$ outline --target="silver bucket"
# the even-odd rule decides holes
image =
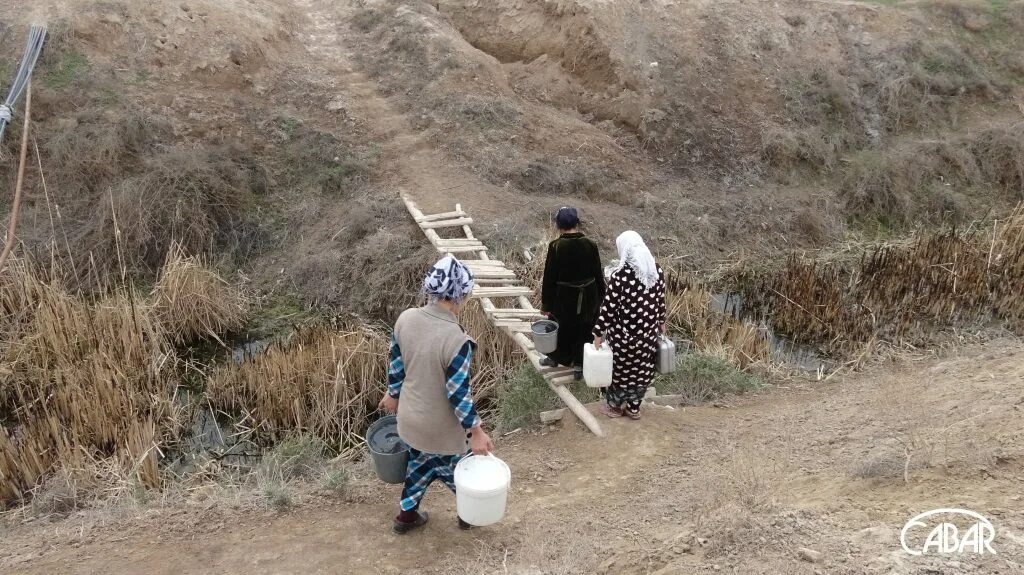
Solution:
[[[396,415],[388,415],[378,420],[369,427],[366,433],[366,443],[371,456],[374,471],[382,481],[392,484],[401,484],[405,482],[409,453],[408,448],[398,435]]]
[[[668,374],[674,372],[676,368],[676,347],[674,342],[665,335],[659,337],[656,359],[657,372],[660,374]]]
[[[540,320],[533,323],[531,327],[531,333],[536,351],[543,354],[548,354],[552,353],[557,349],[558,329],[558,323],[551,320]]]

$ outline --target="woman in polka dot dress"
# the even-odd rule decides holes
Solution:
[[[609,417],[617,418],[626,415],[633,419],[639,419],[642,400],[655,374],[655,363],[659,334],[666,330],[667,315],[664,274],[640,236],[636,232],[628,231],[618,237],[616,242],[619,255],[619,267],[612,273],[594,330],[596,348],[600,347],[603,339],[607,340],[614,353],[612,385],[605,389],[606,404],[602,406],[602,412]]]

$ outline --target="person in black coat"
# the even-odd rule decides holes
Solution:
[[[559,324],[557,349],[541,361],[541,365],[550,366],[562,365],[575,367],[576,378],[582,378],[583,347],[593,340],[592,330],[597,318],[597,313],[605,293],[605,281],[598,248],[596,244],[579,231],[579,217],[576,209],[564,206],[556,213],[555,222],[561,236],[549,244],[546,260],[542,288],[542,312]]]

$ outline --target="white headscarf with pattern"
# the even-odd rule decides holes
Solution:
[[[646,289],[651,289],[657,284],[659,277],[657,265],[653,256],[640,235],[634,231],[626,231],[617,238],[616,243],[619,256],[619,266],[616,271],[623,269],[627,265],[632,269]]]
[[[470,270],[461,262],[453,256],[449,254],[434,264],[425,277],[423,283],[423,292],[433,300],[450,300],[456,302],[460,302],[467,298],[474,288],[474,279]]]

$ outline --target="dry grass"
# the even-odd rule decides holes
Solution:
[[[993,127],[962,137],[945,141],[920,141],[908,143],[888,151],[866,150],[850,157],[843,172],[840,188],[840,196],[849,211],[859,217],[876,217],[898,225],[922,217],[935,221],[963,221],[975,212],[968,204],[970,197],[995,196],[988,204],[1024,199],[1024,124],[1013,125]]]
[[[188,254],[208,254],[238,221],[248,201],[245,173],[224,151],[178,149],[147,160],[142,175],[129,178],[114,186],[102,200],[98,214],[83,231],[83,249],[102,272],[146,271],[157,270],[173,245],[177,244]]]
[[[693,497],[697,502],[695,528],[709,540],[707,551],[708,555],[715,556],[747,550],[752,546],[762,546],[762,536],[772,536],[771,522],[780,511],[779,487],[786,479],[784,470],[774,463],[764,458],[757,446],[749,445],[723,449],[721,464],[712,468],[698,470],[702,478],[694,483],[705,487]]]
[[[797,341],[821,345],[828,351],[838,353],[853,351],[866,343],[880,340],[895,344],[925,344],[939,331],[950,327],[973,326],[991,319],[1001,320],[1019,330],[1024,313],[1019,299],[1010,294],[1024,281],[1024,213],[1018,209],[1010,217],[991,223],[991,229],[931,234],[900,245],[886,245],[866,254],[857,262],[818,263],[793,255],[781,270],[743,278],[741,291],[745,312],[757,317],[770,318],[773,328]]]
[[[4,314],[3,364],[6,368],[0,393],[0,408],[7,423],[0,432],[0,500],[19,499],[57,467],[78,468],[94,458],[112,457],[145,486],[159,486],[158,452],[177,432],[172,401],[178,362],[161,326],[150,312],[149,304],[130,289],[120,290],[93,302],[72,294],[22,260],[12,263],[0,280],[0,306]]]
[[[925,39],[912,42],[903,48],[895,67],[883,82],[880,95],[881,109],[887,128],[892,132],[902,132],[946,124],[957,119],[958,106],[967,96],[984,100],[993,99],[999,92],[991,72],[972,54],[962,46],[945,39]]]
[[[262,442],[278,440],[292,433],[309,434],[344,449],[360,445],[361,435],[385,388],[388,342],[383,334],[361,326],[335,331],[322,326],[299,327],[289,341],[273,345],[265,352],[242,363],[221,366],[211,373],[207,385],[207,392],[214,406],[239,416],[236,426]]]
[[[218,339],[218,335],[234,331],[241,328],[245,319],[246,303],[239,291],[225,281],[197,257],[186,255],[180,246],[174,246],[169,253],[152,293],[154,313],[174,343],[181,344],[207,337]]]
[[[25,260],[14,260],[0,276],[0,349],[0,421],[0,502],[24,499],[52,474],[71,491],[90,493],[106,490],[109,494],[159,486],[163,478],[157,462],[178,443],[182,407],[173,402],[183,367],[173,344],[189,340],[196,334],[216,336],[241,321],[240,296],[213,272],[177,251],[168,255],[167,264],[151,300],[124,285],[93,297],[69,291],[54,275]]]

